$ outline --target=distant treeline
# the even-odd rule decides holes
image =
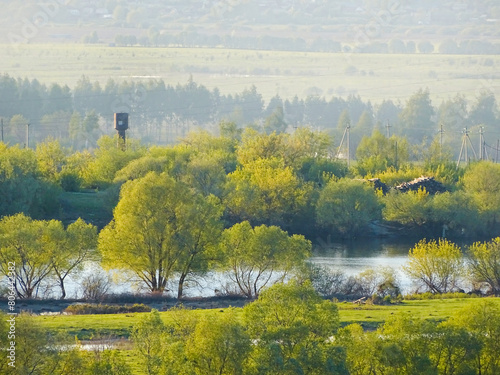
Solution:
[[[146,82],[117,82],[111,79],[104,86],[83,76],[73,88],[55,83],[49,86],[42,84],[38,80],[19,79],[4,74],[0,79],[0,116],[3,120],[2,138],[5,142],[25,144],[27,140],[27,127],[28,123],[31,146],[50,136],[60,140],[63,145],[78,149],[95,147],[97,139],[104,134],[113,134],[112,120],[114,112],[129,112],[131,125],[128,135],[150,144],[171,144],[194,128],[202,128],[213,132],[221,120],[233,122],[239,127],[249,126],[265,132],[289,132],[298,127],[307,126],[330,133],[338,144],[347,128],[350,133],[350,154],[354,157],[356,148],[362,137],[371,135],[375,129],[389,136],[393,134],[406,137],[412,146],[427,144],[437,136],[458,156],[462,140],[462,132],[467,126],[475,145],[480,131],[487,135],[484,146],[490,159],[495,158],[497,125],[500,116],[495,96],[488,90],[481,91],[474,102],[470,102],[458,94],[437,106],[431,102],[429,91],[420,89],[404,103],[387,100],[375,105],[359,96],[331,97],[308,96],[304,99],[283,99],[277,95],[265,102],[260,92],[253,86],[240,93],[223,95],[217,88],[211,90],[191,80],[184,84],[168,85],[162,80],[150,80]]]
[[[477,55],[496,55],[500,53],[500,43],[493,43],[489,41],[465,39],[458,42],[452,39],[446,39],[441,42],[434,43],[428,40],[405,40],[394,38],[387,42],[380,41],[369,38],[361,39],[359,43],[342,43],[335,38],[327,37],[318,37],[308,41],[300,37],[282,37],[268,34],[259,36],[208,35],[194,31],[190,32],[181,32],[174,34],[160,33],[153,29],[148,36],[142,36],[119,34],[115,36],[114,44],[118,46],[165,46],[225,48],[288,51],[367,53],[385,53],[400,54],[431,53]],[[81,40],[86,43],[100,43],[99,34],[95,31]]]

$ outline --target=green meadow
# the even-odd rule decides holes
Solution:
[[[349,302],[338,303],[340,319],[342,325],[357,323],[368,329],[372,329],[383,323],[391,316],[396,314],[409,313],[415,318],[428,319],[439,321],[445,320],[467,306],[478,303],[481,299],[473,298],[457,298],[453,299],[411,300],[397,304],[385,305],[360,305]],[[55,333],[65,333],[76,337],[80,340],[87,340],[100,337],[128,338],[133,327],[144,313],[129,313],[127,314],[83,315],[68,315],[36,316],[35,319],[45,328]],[[185,313],[201,316],[203,314],[223,314],[225,309],[201,309],[189,310],[185,309]],[[169,322],[174,315],[171,311],[165,311],[160,313],[165,323]],[[493,302],[500,306],[500,298],[488,298]]]
[[[27,77],[48,84],[55,82],[73,87],[83,74],[93,81],[98,81],[103,88],[109,78],[119,81],[134,80],[162,79],[168,84],[186,83],[190,78],[210,89],[217,87],[224,94],[240,93],[254,84],[267,101],[277,93],[283,98],[304,97],[316,95],[328,98],[335,96],[360,95],[363,99],[379,102],[385,99],[404,100],[420,88],[429,88],[433,100],[447,99],[458,94],[474,99],[481,89],[488,89],[500,95],[498,68],[500,56],[491,55],[395,54],[328,53],[243,50],[216,48],[167,48],[115,47],[100,45],[68,44],[24,44],[20,45],[0,44],[0,73],[18,77]]]

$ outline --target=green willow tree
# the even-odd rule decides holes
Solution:
[[[475,282],[485,283],[490,287],[490,292],[496,295],[500,295],[500,236],[490,241],[482,243],[478,242],[474,243],[468,250],[469,257],[468,262],[472,277]]]
[[[473,360],[474,370],[472,373],[484,375],[494,375],[500,373],[500,358],[498,354],[500,350],[500,307],[491,301],[485,300],[470,305],[457,312],[446,324],[459,327],[466,330],[469,336],[480,342],[480,349]]]
[[[431,221],[431,210],[430,206],[432,198],[424,189],[420,189],[417,191],[400,192],[394,190],[390,192],[382,198],[384,204],[383,215],[385,220],[392,221],[417,228],[423,227]]]
[[[378,201],[377,195],[372,186],[362,181],[343,179],[336,181],[332,179],[320,193],[316,206],[317,222],[322,226],[339,233],[343,236],[350,237],[355,237],[365,230],[370,222],[381,217],[381,207]]]
[[[369,174],[373,174],[384,171],[391,167],[398,169],[398,167],[409,161],[409,151],[410,147],[406,138],[398,137],[394,135],[389,138],[385,136],[378,130],[374,130],[371,136],[362,138],[356,151],[356,155],[357,163],[354,169],[356,173],[362,176]]]
[[[47,221],[33,220],[23,214],[19,214],[3,218],[0,222],[0,269],[3,274],[9,274],[9,262],[14,262],[16,271],[16,288],[19,298],[29,298],[36,297],[38,292],[44,281],[51,277],[56,278],[61,289],[61,298],[66,298],[65,281],[66,277],[77,270],[81,270],[85,261],[97,259],[96,249],[97,241],[97,228],[91,224],[87,224],[80,218],[65,229],[61,221],[53,220]]]
[[[56,185],[48,181],[39,178],[40,172],[35,152],[33,150],[16,146],[9,147],[6,143],[0,143],[0,189],[2,193],[0,195],[0,216],[13,215],[22,212],[33,217],[43,218],[57,215],[60,204],[58,197],[59,193]]]
[[[15,268],[15,288],[19,298],[29,298],[36,297],[41,284],[49,277],[52,271],[52,255],[48,248],[48,244],[47,227],[52,225],[56,222],[49,222],[34,220],[22,214],[18,214],[13,216],[5,217],[0,221],[0,270],[3,275],[9,274],[9,267],[13,265]]]
[[[301,235],[290,235],[276,226],[269,226],[262,225],[254,228],[246,221],[225,230],[222,235],[221,242],[221,249],[224,257],[223,269],[229,272],[230,279],[235,283],[242,294],[249,298],[257,297],[262,289],[271,283],[282,281],[295,269],[301,266],[310,253],[312,244]]]
[[[121,198],[115,209],[113,221],[100,232],[99,239],[99,246],[106,266],[110,268],[120,268],[133,272],[153,292],[164,292],[168,282],[175,274],[179,275],[177,296],[182,299],[185,281],[191,273],[204,271],[208,269],[209,262],[216,258],[215,248],[222,229],[220,218],[223,210],[214,196],[204,197],[197,193],[193,193],[186,185],[173,179],[167,175],[151,172],[144,177],[124,184],[121,191]]]
[[[215,315],[204,314],[197,323],[195,329],[186,342],[185,350],[186,358],[191,364],[193,369],[193,373],[197,375],[241,375],[245,373],[246,364],[252,347],[252,341],[234,308],[226,309],[223,314]]]
[[[243,318],[250,336],[255,342],[251,356],[250,369],[259,374],[309,374],[314,375],[347,373],[339,370],[344,366],[343,356],[331,339],[336,333],[339,326],[339,318],[337,306],[333,302],[321,299],[309,282],[301,284],[295,281],[285,284],[279,283],[263,291],[255,302],[245,306],[243,310]]]
[[[85,262],[90,261],[97,260],[99,257],[97,253],[97,227],[91,224],[87,224],[84,220],[80,219],[71,224],[65,229],[60,221],[52,221],[48,233],[48,247],[50,250],[52,262],[52,270],[58,280],[61,291],[61,299],[66,298],[65,280],[68,275],[76,271],[81,271]]]
[[[57,140],[49,140],[45,142],[37,144],[36,151],[35,153],[39,171],[45,179],[57,183],[59,180],[58,176],[66,162],[66,152]]]
[[[420,284],[433,293],[447,293],[457,288],[459,279],[463,273],[463,259],[461,251],[459,247],[449,241],[440,239],[438,242],[432,240],[428,242],[423,240],[416,244],[409,252],[409,259],[403,269],[409,277]]]
[[[165,353],[166,327],[162,320],[158,311],[154,309],[148,314],[144,314],[132,330],[131,338],[134,344],[134,350],[138,356],[140,363],[144,369],[146,374],[151,375],[160,373],[160,369],[163,364]]]
[[[488,233],[495,233],[500,221],[500,165],[487,161],[482,161],[472,165],[465,173],[463,177],[463,184],[465,192],[470,195],[478,208],[480,214],[486,223],[484,230]]]
[[[296,175],[291,167],[284,167],[281,159],[260,159],[250,162],[227,176],[225,203],[230,214],[235,222],[248,220],[254,224],[278,225],[285,228],[289,227],[294,219],[304,211],[308,203],[312,188],[311,184],[304,184]]]
[[[107,136],[102,136],[97,142],[98,147],[95,151],[94,156],[81,172],[85,186],[92,188],[107,188],[113,181],[117,172],[133,160],[139,158],[145,154],[146,149],[138,141],[128,139],[125,151],[117,147],[118,139],[116,135],[114,138]]]

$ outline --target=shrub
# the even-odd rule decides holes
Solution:
[[[445,293],[439,294],[435,294],[431,292],[426,292],[422,293],[415,293],[404,296],[404,300],[419,300],[440,299],[444,299],[467,298],[480,298],[480,296],[476,294],[472,293],[470,294],[461,292]]]
[[[88,275],[84,277],[81,283],[82,293],[83,291],[83,297],[85,300],[96,301],[101,301],[105,297],[108,292],[111,285],[111,281],[109,275],[101,271],[102,272],[93,273]]]
[[[92,304],[74,304],[67,307],[64,311],[65,313],[74,315],[97,314],[112,314],[125,313],[146,312],[150,312],[152,308],[143,304],[125,305],[114,305]]]

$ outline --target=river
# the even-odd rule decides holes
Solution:
[[[405,238],[376,238],[371,239],[348,241],[334,241],[317,239],[313,247],[313,255],[309,260],[310,262],[330,269],[343,271],[347,276],[356,275],[368,269],[379,270],[385,266],[394,269],[404,293],[410,292],[412,288],[411,282],[402,270],[402,266],[407,262],[409,250],[417,243],[419,239]],[[193,283],[186,290],[186,295],[191,297],[202,296],[206,297],[215,295],[215,290],[223,290],[225,283],[229,280],[223,274],[214,272],[209,274]],[[112,285],[110,292],[118,294],[136,292],[132,282],[123,277],[120,282]],[[68,297],[81,297],[81,288],[77,280],[67,280]],[[99,272],[100,268],[97,264],[85,270],[83,274]],[[177,287],[173,284],[170,289],[175,291]],[[53,290],[57,295],[57,288]]]
[[[386,239],[376,238],[374,239],[368,239],[348,241],[331,241],[318,239],[315,244],[313,250],[313,255],[310,261],[316,265],[320,265],[333,270],[339,270],[350,276],[358,274],[368,269],[379,270],[386,267],[393,269],[398,277],[398,279],[404,292],[409,292],[411,288],[411,282],[403,272],[401,267],[408,261],[408,253],[418,240],[405,238],[401,239]]]

